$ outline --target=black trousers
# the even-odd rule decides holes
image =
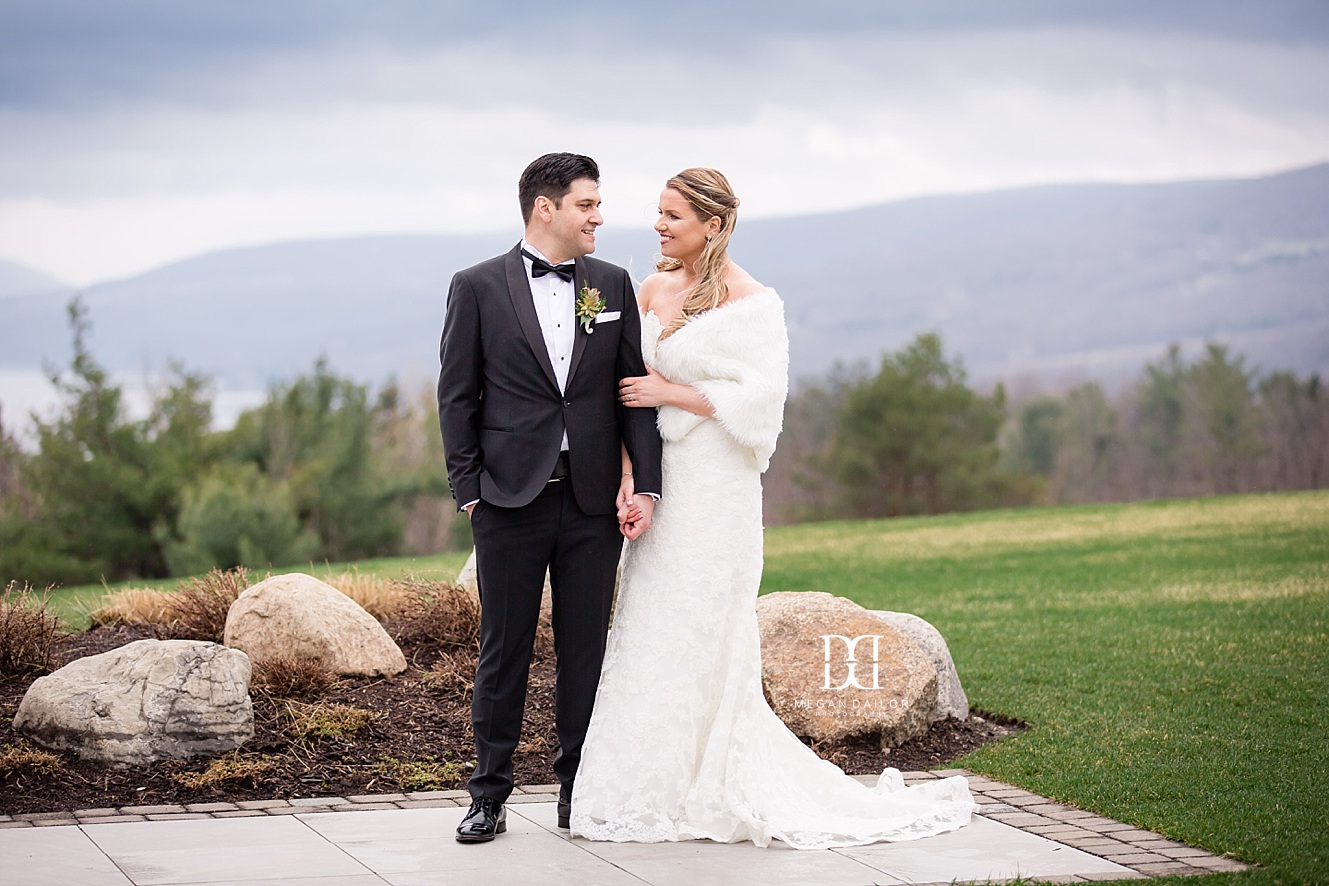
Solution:
[[[471,513],[481,608],[480,653],[473,695],[472,718],[478,762],[468,785],[471,796],[506,801],[513,788],[512,756],[519,742],[545,572],[549,570],[552,593],[552,617],[557,659],[555,709],[559,749],[553,768],[561,784],[569,788],[576,774],[596,692],[603,658],[622,539],[615,515],[588,516],[578,507],[568,480],[550,482],[531,504],[518,508],[502,508],[480,501]]]

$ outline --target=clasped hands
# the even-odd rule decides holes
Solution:
[[[616,501],[617,507],[617,516],[621,533],[629,540],[635,540],[649,528],[655,502],[651,496],[644,494],[634,494],[633,478],[631,474],[624,474]]]

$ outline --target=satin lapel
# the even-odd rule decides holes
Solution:
[[[515,249],[506,256],[504,263],[507,285],[517,318],[527,342],[539,364],[552,385],[557,391],[558,385],[534,305],[533,298],[519,249]]]
[[[590,335],[584,328],[580,318],[576,318],[574,313],[575,331],[574,345],[569,368],[568,379],[569,388],[576,372]],[[589,286],[589,275],[587,265],[581,258],[577,258],[575,262],[574,291],[574,312],[576,302],[579,298],[582,286]]]

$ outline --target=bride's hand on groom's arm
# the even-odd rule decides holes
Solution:
[[[669,402],[670,389],[677,386],[672,384],[653,368],[647,365],[647,376],[629,377],[620,380],[620,400],[625,406],[649,408],[664,405]]]
[[[625,378],[620,381],[619,396],[623,405],[631,407],[656,407],[664,405],[671,405],[705,417],[714,416],[714,410],[710,403],[692,386],[672,383],[651,367],[647,366],[647,376]]]

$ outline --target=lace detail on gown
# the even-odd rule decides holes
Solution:
[[[573,799],[572,832],[594,840],[653,842],[700,838],[724,842],[751,841],[762,847],[777,839],[797,848],[822,848],[926,837],[965,825],[975,807],[963,777],[955,777],[906,788],[898,771],[888,768],[871,789],[812,753],[772,712],[763,697],[755,604],[762,568],[761,473],[765,460],[714,420],[702,420],[678,439],[664,439],[662,495],[648,532],[627,546],[617,606]],[[671,351],[694,346],[687,327],[656,347],[661,328],[653,312],[642,321],[645,357],[671,380],[692,383],[671,373]],[[726,313],[762,293],[698,318],[719,325]]]

